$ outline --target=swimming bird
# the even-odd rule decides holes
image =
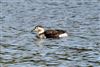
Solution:
[[[45,30],[43,26],[39,25],[38,25],[31,31],[33,32],[34,30],[37,34],[37,38],[41,38],[39,39],[46,38],[54,38],[67,37],[69,35],[65,32],[67,31],[56,29]]]

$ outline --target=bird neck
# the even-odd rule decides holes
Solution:
[[[38,33],[39,35],[43,33],[44,33],[44,29],[41,29]]]
[[[45,33],[40,33],[42,34],[38,34],[37,37],[41,39],[44,38],[46,38],[44,34]]]

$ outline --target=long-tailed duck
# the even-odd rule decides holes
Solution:
[[[49,30],[45,30],[43,26],[37,25],[32,31],[33,33],[33,31],[37,32],[37,37],[40,38],[54,38],[67,37],[68,35],[65,31],[56,29],[57,30],[51,30],[53,29]]]

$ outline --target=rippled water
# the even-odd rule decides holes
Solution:
[[[1,0],[0,3],[0,67],[100,67],[100,0],[18,0],[14,1],[8,0]],[[37,24],[40,24],[44,26],[48,29],[50,28],[54,28],[66,30],[69,34],[69,37],[65,38],[57,39],[38,39],[34,36],[36,35],[30,32]]]

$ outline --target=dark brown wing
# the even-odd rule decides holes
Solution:
[[[61,30],[46,30],[44,33],[47,38],[59,38],[59,35],[65,33],[65,31]]]

